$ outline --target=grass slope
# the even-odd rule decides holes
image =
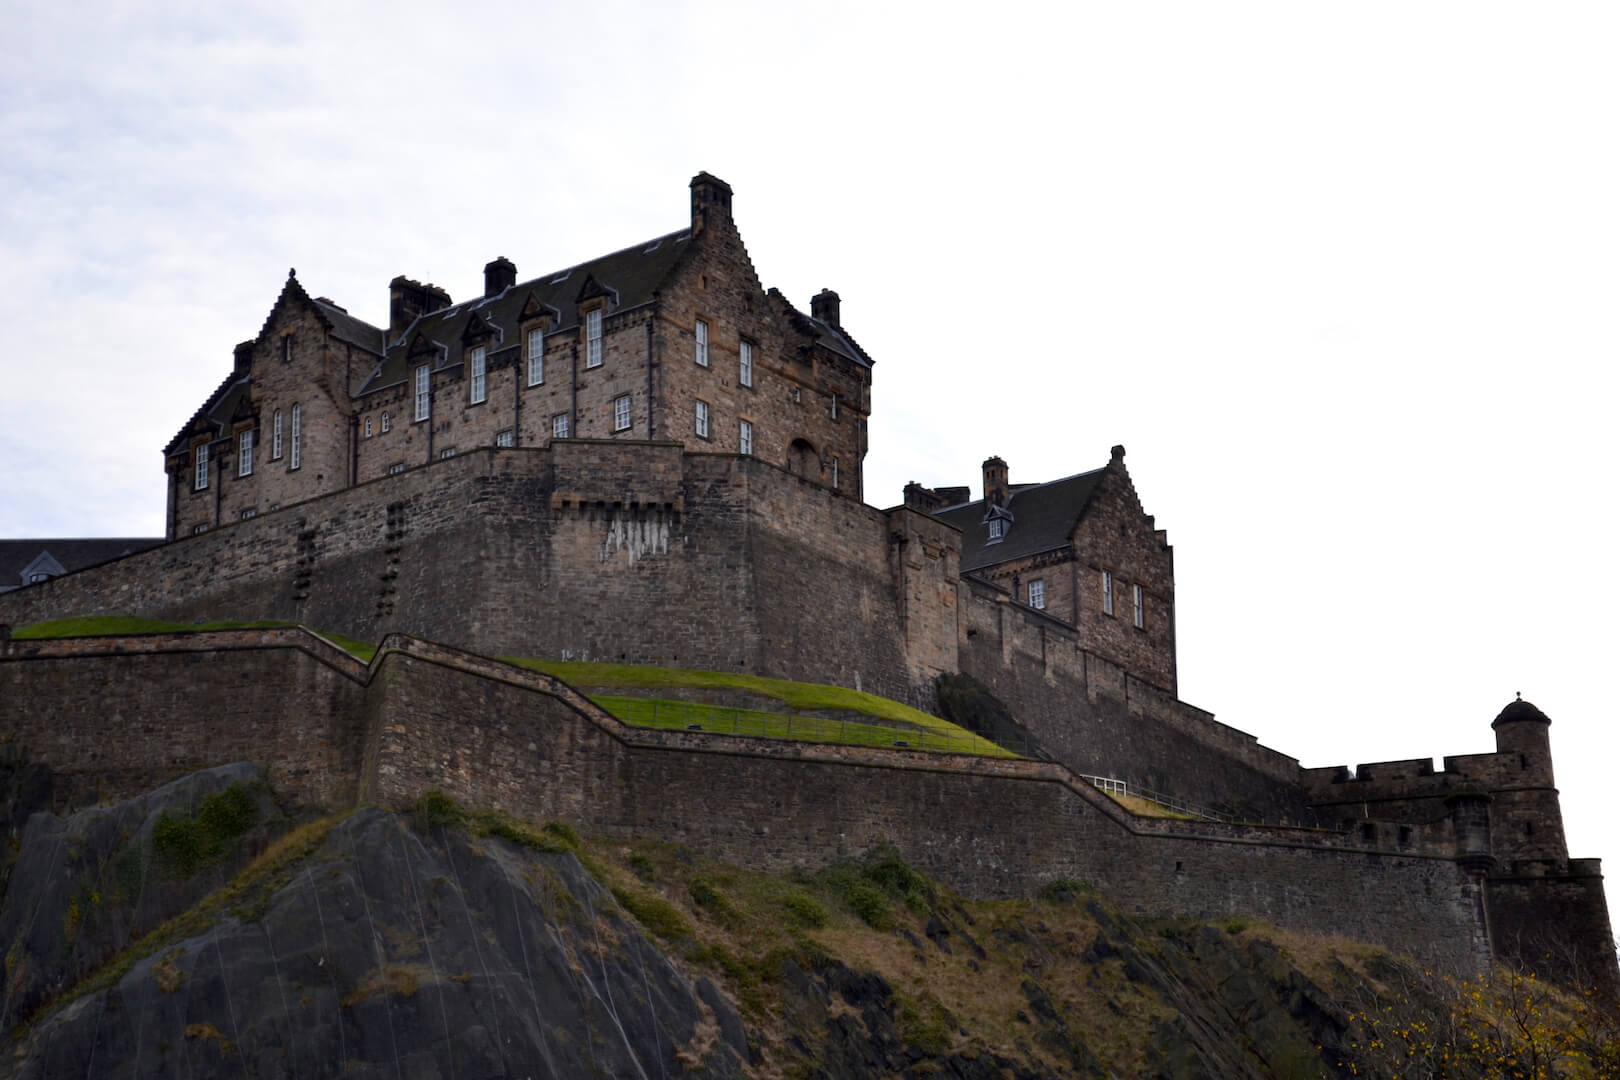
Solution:
[[[167,633],[182,633],[229,630],[285,628],[301,625],[296,623],[279,620],[223,620],[182,623],[132,616],[80,616],[45,621],[13,629],[13,639],[27,640]],[[344,635],[316,630],[315,632],[364,661],[369,662],[376,652],[376,646],[350,638]]]

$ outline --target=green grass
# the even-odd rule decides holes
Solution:
[[[135,616],[79,616],[45,621],[17,628],[13,632],[13,639],[26,640],[166,633],[181,633],[228,630],[283,628],[295,627],[301,624],[278,620],[221,620],[186,623],[165,621]],[[364,662],[369,662],[376,653],[377,646],[331,632],[314,631]]]
[[[292,627],[298,624],[276,620],[236,621],[231,620],[188,623],[171,622],[132,616],[82,616],[45,621],[14,629],[14,639],[42,639],[97,636]]]
[[[929,730],[913,730],[875,723],[706,705],[692,702],[637,697],[595,696],[590,699],[620,720],[635,726],[682,730],[697,726],[708,732],[855,745],[891,747],[902,741],[908,748],[1008,757],[1016,755],[978,736],[933,717]]]
[[[908,725],[954,739],[977,738],[956,725],[912,707],[877,695],[835,686],[797,682],[738,673],[698,671],[642,665],[501,658],[506,662],[549,674],[577,687],[612,687],[632,689],[726,689],[747,691],[778,700],[789,710],[838,710],[855,712],[881,720]]]

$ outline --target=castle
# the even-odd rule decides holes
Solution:
[[[732,189],[700,173],[687,228],[524,283],[504,257],[486,265],[484,296],[458,305],[436,287],[396,277],[385,331],[288,281],[258,336],[237,346],[231,372],[168,446],[168,544],[0,594],[0,623],[16,626],[73,614],[132,613],[179,620],[266,616],[384,644],[368,666],[303,630],[4,643],[0,658],[0,729],[85,798],[231,758],[266,762],[277,785],[313,802],[408,801],[430,787],[527,816],[561,815],[609,833],[666,836],[760,865],[806,865],[887,837],[930,872],[974,893],[1016,892],[1061,875],[1095,882],[1130,910],[1167,915],[1245,914],[1308,930],[1350,933],[1469,972],[1494,955],[1571,980],[1617,983],[1599,865],[1567,856],[1545,715],[1514,701],[1494,720],[1495,753],[1311,770],[1176,697],[1173,551],[1140,502],[1118,446],[1098,468],[1044,484],[1014,484],[1001,458],[985,461],[982,493],[908,485],[901,505],[877,510],[861,498],[873,362],[842,324],[837,294],[823,290],[804,314],[758,280],[731,214]],[[497,656],[598,659],[758,674],[851,686],[932,708],[941,676],[970,675],[1002,702],[1045,757],[1017,762],[626,728],[556,681],[486,659]],[[1211,809],[1211,821],[1136,817],[1097,791],[1096,778]]]

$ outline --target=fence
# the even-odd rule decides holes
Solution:
[[[1171,795],[1140,787],[1132,788],[1127,781],[1121,779],[1081,774],[1081,778],[1108,794],[1142,799],[1178,813],[1207,820],[1228,823],[1237,822],[1236,816],[1188,802]]]

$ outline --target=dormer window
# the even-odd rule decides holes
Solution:
[[[586,368],[593,368],[601,366],[603,362],[602,336],[603,332],[603,317],[601,309],[597,309],[588,313],[586,317]]]
[[[209,479],[208,475],[209,447],[207,443],[201,443],[196,449],[195,457],[194,490],[203,490],[208,487]]]
[[[988,538],[987,543],[998,543],[1009,533],[1012,523],[1012,514],[1003,507],[992,504],[987,511],[986,519]]]
[[[1006,523],[1003,519],[997,518],[992,518],[988,524],[989,534],[990,541],[998,541],[1004,537]]]
[[[486,350],[485,346],[478,346],[471,350],[469,357],[470,403],[475,404],[483,403],[487,397],[487,383]]]

